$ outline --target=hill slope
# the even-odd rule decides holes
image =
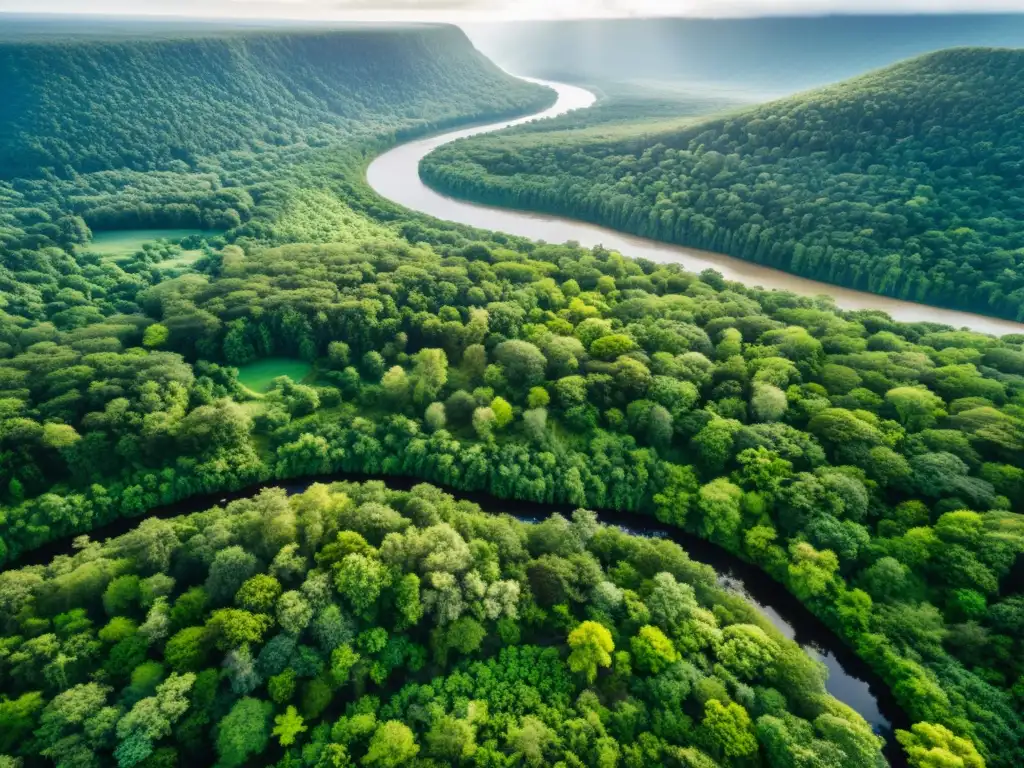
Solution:
[[[256,145],[324,142],[341,134],[362,134],[443,123],[480,112],[512,112],[537,95],[533,88],[512,80],[479,54],[455,27],[417,26],[385,29],[361,28],[323,32],[260,32],[144,40],[65,39],[0,43],[0,101],[7,106],[0,117],[0,176],[7,178],[36,175],[42,167],[84,172],[121,168],[148,170],[168,167],[178,160],[194,166],[200,156]]]
[[[821,280],[879,293],[1018,319],[1024,316],[1024,200],[1019,191],[1024,171],[1024,50],[958,49],[932,54],[841,84],[731,115],[661,131],[617,125],[614,131],[539,130],[480,138],[443,147],[424,161],[423,177],[442,190],[487,201],[566,214],[650,237],[719,251]]]

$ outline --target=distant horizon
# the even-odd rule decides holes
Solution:
[[[39,18],[87,18],[116,20],[266,23],[324,22],[339,23],[475,23],[652,19],[709,20],[727,21],[792,18],[893,17],[1022,16],[1024,9],[1018,0],[984,0],[961,4],[955,1],[931,4],[939,7],[925,7],[925,0],[909,0],[908,7],[895,7],[891,4],[847,7],[842,3],[833,8],[819,6],[830,4],[830,0],[798,0],[767,4],[757,0],[737,0],[724,13],[720,3],[704,5],[705,0],[684,9],[661,10],[649,2],[628,3],[606,2],[589,11],[584,9],[585,0],[551,11],[533,10],[542,6],[540,0],[531,0],[526,8],[487,9],[479,6],[485,0],[427,0],[425,8],[417,8],[413,3],[394,0],[390,8],[365,9],[371,0],[352,0],[340,3],[327,0],[181,0],[174,2],[167,0],[106,0],[92,4],[88,11],[66,6],[75,0],[0,0],[0,15]]]

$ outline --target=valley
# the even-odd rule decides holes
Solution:
[[[0,768],[177,768],[182,765],[635,768],[1012,768],[1024,762],[1024,340],[1019,318],[1018,52],[991,47],[1016,35],[1015,18],[828,21],[622,22],[618,72],[602,73],[603,58],[579,55],[607,25],[556,23],[568,60],[543,39],[508,44],[551,72],[579,65],[564,82],[515,77],[486,57],[456,25],[434,23],[338,23],[5,16],[0,17],[0,414]],[[679,42],[712,29],[743,35],[727,92],[666,66],[661,84],[650,71]],[[752,104],[755,52],[775,78],[816,61],[816,78],[861,77],[775,102]],[[947,50],[895,64],[895,51],[927,52],[966,35],[985,48]],[[874,28],[884,43],[867,53],[842,43]],[[824,30],[836,56],[817,41],[792,37],[803,27]],[[888,68],[864,75],[872,55]]]

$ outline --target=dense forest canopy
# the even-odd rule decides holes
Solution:
[[[309,32],[252,31],[228,36],[148,40],[62,39],[0,43],[0,98],[6,106],[0,121],[0,172],[4,178],[33,177],[47,170],[60,176],[114,169],[150,170],[197,169],[205,157],[230,150],[244,151],[265,145],[320,144],[346,138],[447,122],[464,114],[466,104],[500,97],[494,86],[502,74],[470,46],[456,27],[423,27]],[[506,110],[514,108],[525,89],[507,82]],[[489,101],[489,110],[502,112],[502,104]],[[447,90],[450,101],[434,95]]]
[[[962,49],[932,54],[841,84],[748,110],[674,127],[614,124],[610,130],[594,130],[591,118],[580,114],[585,131],[575,131],[571,116],[549,133],[538,127],[451,143],[427,157],[421,168],[424,179],[444,191],[494,203],[567,214],[646,236],[725,253],[820,280],[902,298],[1016,319],[1024,319],[1024,199],[1020,195],[1024,146],[1024,50]]]
[[[46,566],[0,573],[1,681],[10,698],[0,703],[0,751],[48,757],[59,765],[168,765],[194,760],[232,767],[262,761],[267,750],[283,755],[279,765],[351,766],[544,765],[708,766],[754,759],[762,748],[784,757],[798,750],[853,766],[884,766],[879,740],[859,715],[825,694],[821,668],[742,599],[717,588],[714,573],[670,542],[636,538],[603,526],[585,510],[532,525],[493,515],[422,484],[406,494],[371,483],[318,485],[291,499],[281,490],[171,521],[150,520],[105,544],[89,543]]]
[[[1022,753],[1018,559],[1024,550],[1024,486],[1023,337],[994,338],[928,324],[900,325],[877,313],[841,313],[824,302],[724,283],[718,278],[567,246],[475,243],[462,235],[407,220],[399,228],[417,247],[387,235],[346,245],[221,248],[200,272],[162,281],[136,295],[143,314],[134,328],[98,323],[69,333],[48,324],[14,338],[20,349],[5,363],[6,545],[10,555],[194,494],[329,471],[399,474],[505,497],[653,514],[752,560],[785,584],[881,673],[913,720],[936,723],[974,741],[991,766],[1013,766]],[[311,384],[281,379],[261,398],[239,390],[235,367],[274,354],[316,361],[318,374]]]
[[[289,500],[282,490],[174,521],[146,520],[118,540],[98,544],[80,536],[185,498],[334,472],[399,475],[493,496],[657,516],[750,561],[786,587],[881,676],[914,726],[897,736],[912,767],[1010,768],[1024,763],[1024,521],[1024,334],[996,338],[928,323],[898,324],[879,312],[842,312],[826,299],[767,292],[606,251],[531,242],[429,220],[374,197],[362,178],[368,158],[383,146],[433,125],[539,108],[551,93],[504,76],[450,29],[426,27],[404,53],[382,42],[353,63],[342,42],[382,38],[380,32],[250,33],[191,41],[52,41],[54,56],[95,54],[110,66],[70,68],[99,103],[115,109],[98,85],[138,76],[140,105],[181,105],[176,63],[132,51],[232,51],[246,83],[192,80],[197,116],[208,108],[239,116],[235,133],[175,132],[177,116],[134,124],[112,120],[120,146],[37,114],[58,104],[87,120],[72,91],[42,81],[23,125],[44,125],[36,159],[66,143],[61,167],[43,160],[0,187],[0,565],[0,764],[170,767],[217,757],[220,765],[524,765],[857,767],[880,764],[879,743],[861,719],[823,693],[821,670],[677,547],[597,526],[586,512],[530,526],[484,513],[426,486],[401,494],[379,484],[319,486]],[[142,226],[207,230],[112,258],[93,242],[91,231]],[[239,369],[276,360],[304,380],[277,377],[259,393],[239,384]],[[29,553],[61,540],[68,554],[21,568]],[[193,155],[167,159],[175,134],[195,142]],[[656,119],[691,120],[694,110],[662,105]],[[622,112],[608,105],[601,114],[622,128]],[[101,156],[103,171],[76,164]],[[281,119],[261,129],[262,109]]]

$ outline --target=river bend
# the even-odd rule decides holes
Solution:
[[[850,289],[805,278],[722,254],[688,248],[626,234],[607,228],[563,217],[484,205],[453,198],[434,191],[420,180],[419,162],[434,149],[461,138],[482,134],[592,106],[596,100],[595,94],[577,86],[528,78],[522,79],[552,88],[558,95],[553,107],[525,117],[462,129],[402,144],[377,157],[368,168],[367,179],[371,188],[381,196],[410,209],[441,219],[475,227],[552,243],[575,241],[585,247],[602,246],[631,257],[641,257],[656,262],[675,262],[696,273],[709,268],[719,271],[726,279],[764,288],[786,290],[802,295],[829,295],[842,308],[850,310],[872,309],[884,311],[896,320],[909,322],[928,321],[997,335],[1024,332],[1024,324],[968,312],[941,308]]]

